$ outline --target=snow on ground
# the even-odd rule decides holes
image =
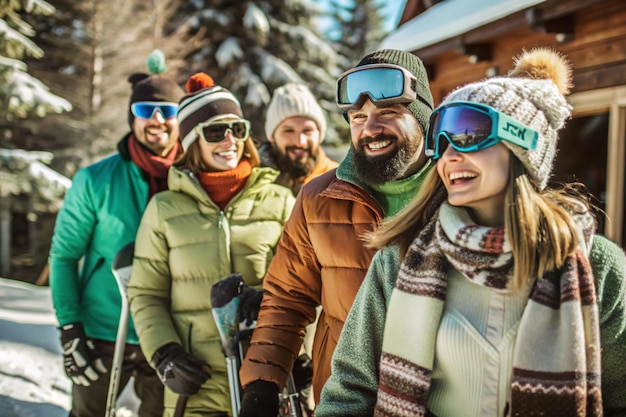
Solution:
[[[64,371],[57,322],[52,305],[50,289],[19,281],[0,278],[0,417],[66,417],[71,404],[71,383]],[[118,414],[127,417],[134,417],[138,404],[130,385],[122,394],[118,402]]]

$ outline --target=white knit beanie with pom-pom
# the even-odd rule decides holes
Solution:
[[[545,188],[552,170],[559,130],[564,126],[566,120],[571,114],[572,107],[568,104],[564,96],[568,94],[571,88],[571,65],[561,54],[548,48],[537,48],[523,53],[515,59],[515,68],[505,77],[496,77],[469,84],[452,91],[443,101],[441,105],[458,101],[466,101],[485,104],[537,131],[539,135],[536,149],[528,150],[507,141],[502,141],[524,165],[531,179],[540,190]]]

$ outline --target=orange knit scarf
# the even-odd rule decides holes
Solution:
[[[247,159],[242,159],[236,168],[231,170],[216,172],[201,172],[197,173],[198,180],[213,202],[214,202],[223,210],[231,199],[241,190],[252,171],[251,162]]]

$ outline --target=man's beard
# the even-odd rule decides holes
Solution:
[[[398,137],[391,135],[376,135],[378,136],[366,138],[359,142],[355,148],[353,144],[355,169],[357,177],[367,184],[377,185],[382,184],[390,181],[400,179],[407,169],[407,165],[416,160],[416,154],[419,150],[420,141],[416,138],[408,138],[403,146],[398,146],[390,153],[378,156],[368,156],[364,150],[365,145],[369,143],[387,140],[397,143]]]
[[[272,146],[270,153],[280,171],[288,174],[294,178],[298,178],[306,176],[311,172],[316,165],[319,153],[318,148],[317,147],[314,156],[310,150],[306,151],[310,154],[304,160],[294,161],[290,158],[288,153],[289,149],[299,149],[296,147],[289,147],[285,148],[285,153],[282,153],[276,146]]]

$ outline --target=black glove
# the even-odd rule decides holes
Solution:
[[[264,290],[258,290],[245,286],[240,297],[240,320],[242,323],[245,319],[245,326],[250,326],[257,320],[260,307],[264,292]]]
[[[175,393],[183,395],[190,396],[198,392],[203,383],[210,377],[208,364],[192,354],[188,353],[178,344],[172,342],[161,347],[155,352],[150,363],[156,370],[159,377],[165,386]]]
[[[275,383],[261,380],[256,380],[248,385],[243,391],[240,410],[239,417],[277,417],[279,410],[279,388]]]
[[[303,389],[307,388],[312,385],[313,368],[311,360],[308,354],[304,353],[297,357],[294,363],[292,370],[292,374],[294,379],[294,383],[298,392],[302,391]]]
[[[82,323],[71,323],[60,327],[65,373],[73,380],[74,384],[88,386],[99,378],[100,375],[108,372],[101,358],[95,355],[93,341],[85,335]]]

